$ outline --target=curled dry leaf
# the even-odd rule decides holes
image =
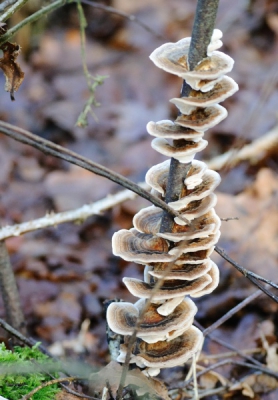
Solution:
[[[156,379],[151,378],[147,378],[139,369],[134,369],[129,371],[126,380],[126,386],[131,385],[135,387],[138,395],[143,395],[146,393],[162,398],[166,400],[170,400],[167,389],[162,382]],[[117,362],[113,361],[97,373],[91,374],[89,379],[90,391],[95,392],[102,393],[103,388],[108,384],[113,394],[116,395],[121,377],[122,371],[122,367]]]
[[[0,48],[3,52],[3,56],[0,60],[0,67],[4,73],[6,79],[5,88],[6,92],[10,92],[11,100],[15,100],[14,96],[14,92],[18,90],[24,78],[24,74],[16,60],[20,51],[20,46],[15,43],[5,42]]]

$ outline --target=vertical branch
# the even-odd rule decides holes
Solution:
[[[194,69],[199,62],[204,58],[207,57],[207,47],[210,42],[215,23],[219,1],[220,0],[198,0],[194,22],[188,58],[188,62],[190,70]],[[183,183],[192,163],[182,164],[177,160],[172,158],[171,161],[165,198],[166,203],[177,201],[180,197],[181,191],[183,187]],[[168,213],[164,211],[161,224],[160,232],[168,232],[172,231],[173,223],[173,217]],[[191,88],[184,80],[181,91],[181,96],[184,97],[188,96]],[[175,140],[175,146],[179,147],[183,145],[184,140]]]
[[[20,303],[19,295],[14,275],[5,243],[2,241],[0,241],[0,290],[2,294],[6,315],[7,321],[11,326],[23,334],[26,334],[26,330],[24,318]]]

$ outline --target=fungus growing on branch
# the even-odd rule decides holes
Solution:
[[[158,67],[183,78],[192,87],[187,97],[175,98],[170,100],[180,110],[176,121],[165,120],[147,123],[147,132],[153,137],[152,147],[159,152],[186,165],[187,171],[178,200],[167,203],[182,216],[175,217],[170,231],[162,229],[163,211],[153,206],[140,210],[133,218],[134,229],[120,231],[115,233],[112,240],[113,252],[125,260],[145,265],[144,280],[124,277],[123,281],[130,293],[140,299],[134,304],[123,302],[109,304],[107,312],[107,321],[112,330],[124,336],[124,341],[118,358],[118,362],[124,362],[129,339],[135,328],[137,333],[136,340],[133,346],[130,363],[134,363],[148,374],[153,376],[159,373],[159,369],[181,365],[200,349],[202,341],[202,333],[192,325],[197,308],[189,297],[199,297],[212,292],[219,284],[219,271],[217,265],[209,258],[219,238],[221,221],[215,212],[216,196],[213,192],[220,182],[219,174],[207,168],[206,164],[194,159],[196,153],[202,151],[207,145],[207,141],[203,139],[204,132],[217,124],[227,116],[227,110],[218,104],[238,90],[237,84],[231,78],[223,76],[232,69],[233,61],[229,56],[216,50],[221,46],[222,31],[215,30],[205,58],[193,70],[189,70],[187,61],[191,38],[182,39],[176,43],[168,43],[161,46],[152,53],[150,58]],[[171,161],[168,160],[151,168],[146,175],[146,182],[151,186],[153,194],[162,199],[165,198]]]

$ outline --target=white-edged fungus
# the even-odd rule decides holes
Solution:
[[[175,217],[169,233],[162,222],[164,211],[154,206],[147,207],[136,214],[133,220],[134,228],[120,231],[114,234],[112,240],[113,252],[125,260],[144,264],[144,280],[124,277],[123,281],[130,293],[139,299],[135,304],[120,302],[110,303],[107,313],[107,320],[111,329],[125,338],[117,361],[124,362],[126,357],[128,341],[136,327],[137,337],[132,349],[130,363],[135,363],[148,376],[156,376],[161,368],[172,367],[185,363],[201,347],[202,333],[192,325],[197,308],[187,296],[198,297],[210,293],[217,287],[219,280],[219,269],[210,257],[219,238],[221,221],[214,211],[216,196],[213,192],[220,182],[219,174],[207,168],[206,164],[193,159],[197,152],[203,150],[207,144],[203,137],[206,130],[222,121],[227,115],[226,109],[218,104],[238,90],[237,84],[231,78],[223,76],[232,69],[233,61],[229,56],[216,50],[222,45],[222,32],[216,29],[213,33],[207,52],[208,57],[202,60],[193,70],[189,70],[187,59],[191,38],[182,39],[176,43],[168,43],[161,46],[152,53],[150,58],[158,67],[183,78],[192,87],[187,97],[175,98],[170,100],[181,112],[175,121],[163,120],[146,124],[148,133],[153,136],[152,147],[163,155],[174,158],[172,162],[168,160],[150,168],[146,175],[146,181],[150,186],[154,195],[165,201],[185,219]],[[175,201],[168,202],[169,172],[176,160],[187,165],[185,178],[179,178],[183,186]]]
[[[148,343],[154,343],[160,340],[169,340],[173,339],[181,334],[191,326],[195,315],[197,311],[197,307],[191,299],[186,298],[178,304],[171,314],[163,315],[157,311],[160,305],[158,304],[151,303],[147,309],[142,313],[145,306],[145,300],[141,299],[134,304],[123,302],[114,302],[109,305],[107,311],[107,321],[111,329],[116,333],[123,335],[132,335],[139,317],[140,315],[140,323],[137,327],[137,336]]]
[[[202,139],[196,142],[192,141],[188,141],[184,146],[177,148],[170,145],[166,139],[160,138],[155,138],[151,143],[152,148],[165,156],[172,157],[176,159],[182,163],[188,163],[192,161],[196,153],[202,151],[207,146],[208,142]]]
[[[170,298],[174,298],[194,294],[192,293],[198,292],[204,288],[210,283],[212,282],[212,278],[207,273],[199,278],[191,281],[171,280],[165,280],[164,283],[160,289],[154,292],[153,290],[154,286],[153,284],[149,284],[141,280],[134,278],[123,278],[123,282],[126,286],[131,294],[136,297],[146,299],[152,297],[152,301],[166,300]]]
[[[136,365],[142,368],[144,367],[155,368],[165,368],[183,364],[197,352],[203,339],[202,333],[197,327],[192,326],[180,336],[170,341],[161,341],[151,344],[142,341],[138,342],[131,359],[131,363],[136,363]],[[118,358],[118,362],[124,362],[127,349],[126,344],[121,345],[121,352]]]
[[[216,83],[212,89],[206,92],[197,91],[192,89],[188,96],[189,97],[174,98],[170,100],[171,103],[175,104],[182,114],[189,114],[198,107],[204,108],[223,102],[227,98],[232,95],[238,90],[238,86],[236,82],[231,78],[226,76],[221,78],[221,80]]]
[[[188,115],[183,114],[179,115],[175,121],[176,124],[199,131],[203,131],[213,127],[219,123],[227,117],[227,110],[223,107],[219,105],[214,105],[204,108],[198,108]]]

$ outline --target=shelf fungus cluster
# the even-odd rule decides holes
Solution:
[[[225,74],[231,71],[234,61],[227,55],[216,50],[222,45],[221,39],[222,33],[218,30],[214,30],[211,42],[208,47],[207,58],[201,61],[194,70],[189,70],[187,60],[191,38],[183,39],[176,43],[167,43],[155,50],[150,57],[156,66],[182,78],[192,87],[188,97],[175,98],[170,100],[179,110],[179,115],[175,121],[164,120],[157,122],[149,122],[147,126],[148,133],[153,136],[152,147],[159,152],[190,166],[179,200],[168,204],[180,213],[181,218],[175,218],[172,231],[168,232],[161,231],[162,210],[154,206],[148,207],[136,214],[133,220],[134,228],[115,233],[112,241],[114,254],[128,261],[132,261],[145,266],[144,281],[127,277],[122,280],[130,292],[139,299],[135,304],[124,302],[115,302],[110,304],[107,311],[107,321],[113,331],[124,336],[124,341],[118,358],[118,362],[124,362],[129,339],[136,326],[137,330],[136,342],[133,346],[130,362],[144,369],[148,375],[157,375],[161,368],[171,367],[183,364],[200,348],[202,340],[202,332],[192,325],[197,308],[191,298],[198,297],[212,292],[219,283],[219,271],[215,263],[209,258],[219,238],[220,219],[215,212],[216,196],[213,192],[220,182],[220,177],[216,172],[209,170],[204,162],[194,160],[195,154],[203,150],[207,145],[207,141],[203,139],[204,131],[214,126],[227,116],[227,110],[218,104],[238,90],[237,84]],[[147,172],[146,181],[152,188],[152,193],[164,200],[170,165],[170,159],[153,167]],[[182,143],[177,148],[174,141],[181,139]],[[158,281],[162,282],[159,289],[153,290]]]

